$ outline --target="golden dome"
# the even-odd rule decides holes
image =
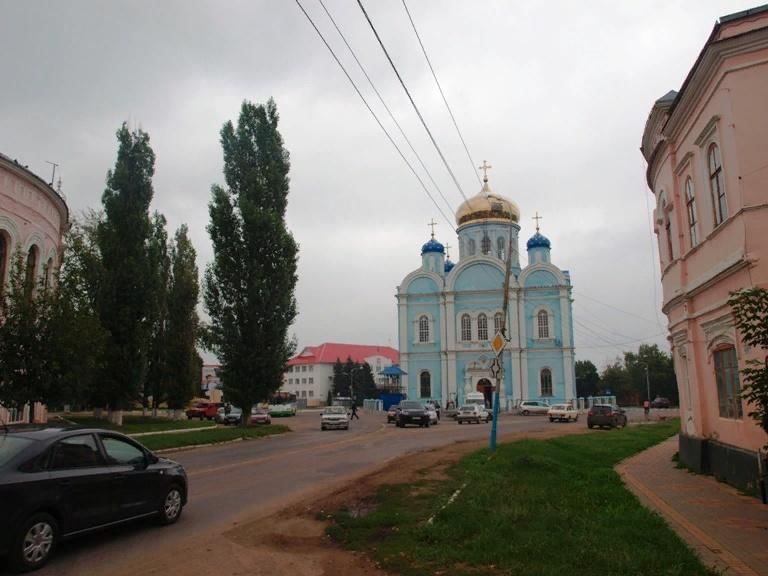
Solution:
[[[460,205],[456,213],[456,220],[458,227],[474,221],[488,221],[519,222],[520,215],[520,211],[517,205],[512,201],[493,192],[488,185],[486,179],[480,192],[475,196],[470,198]]]

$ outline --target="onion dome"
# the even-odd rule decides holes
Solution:
[[[455,264],[449,259],[445,261],[444,267],[444,271],[446,274],[448,273],[454,268]]]
[[[468,199],[460,205],[456,213],[456,220],[458,227],[472,222],[479,221],[519,222],[520,216],[520,211],[517,205],[511,200],[493,192],[485,179],[482,189],[477,195]]]
[[[439,242],[432,237],[431,239],[422,246],[421,253],[423,255],[426,253],[439,253],[444,254],[445,250],[444,245]]]
[[[542,247],[547,249],[551,248],[550,240],[543,235],[537,231],[527,242],[527,249],[530,250],[534,248]]]

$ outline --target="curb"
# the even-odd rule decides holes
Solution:
[[[691,546],[702,562],[718,569],[730,571],[741,576],[759,576],[759,574],[746,565],[742,560],[729,551],[721,544],[689,521],[639,480],[629,471],[626,462],[621,462],[615,469],[629,489],[648,507],[654,510],[665,518],[668,523],[683,540]]]

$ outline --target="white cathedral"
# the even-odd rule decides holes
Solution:
[[[496,384],[490,369],[496,356],[490,342],[502,327],[503,294],[507,251],[511,249],[511,276],[507,287],[509,300],[506,322],[507,343],[500,355],[503,366],[500,409],[511,409],[522,400],[570,401],[576,397],[570,275],[550,262],[550,240],[539,232],[538,219],[535,234],[526,242],[528,265],[521,269],[518,247],[520,211],[515,203],[489,189],[487,171],[481,191],[463,203],[456,213],[459,259],[455,264],[446,257],[445,247],[433,236],[421,248],[421,266],[407,275],[397,289],[400,365],[403,372],[402,383],[409,399],[437,399],[444,407],[449,401],[461,406],[468,392],[482,392],[490,405]]]

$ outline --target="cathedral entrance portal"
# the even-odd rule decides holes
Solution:
[[[493,395],[494,387],[491,381],[487,378],[483,378],[478,381],[476,389],[479,392],[483,393],[485,398],[485,402],[487,407],[493,406]]]

